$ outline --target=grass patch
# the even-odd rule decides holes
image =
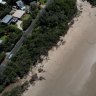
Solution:
[[[2,36],[0,39],[1,41],[2,39],[5,43],[7,36]]]
[[[44,4],[48,1],[46,0],[40,0],[41,5],[42,4]]]
[[[48,6],[46,7],[44,12],[40,16],[38,19],[38,21],[35,26],[34,30],[32,32],[30,37],[25,41],[23,45],[19,51],[14,58],[12,58],[11,62],[7,65],[6,69],[3,74],[3,76],[0,76],[0,83],[1,89],[6,87],[7,86],[11,83],[13,83],[15,82],[17,77],[23,78],[22,77],[27,74],[30,69],[30,66],[34,66],[35,65],[39,62],[42,62],[43,58],[40,56],[48,56],[48,50],[49,50],[54,46],[56,46],[58,41],[60,40],[60,36],[64,36],[67,32],[69,28],[68,24],[72,19],[75,15],[77,11],[76,2],[76,0],[52,0],[55,2],[53,2]],[[28,20],[23,22],[24,24],[24,28],[26,28],[26,26],[29,26],[30,22],[30,17]],[[15,95],[8,95],[11,96],[17,96]],[[28,25],[26,25],[27,23]]]
[[[25,14],[22,18],[21,20],[23,21],[24,20],[28,20],[26,19],[30,18],[30,14]]]

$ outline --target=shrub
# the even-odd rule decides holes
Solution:
[[[1,53],[0,54],[0,64],[4,59],[5,57],[5,53],[3,52]]]
[[[30,15],[27,19],[23,20],[23,30],[26,30],[30,25],[32,21],[32,17]]]

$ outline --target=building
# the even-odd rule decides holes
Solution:
[[[15,17],[19,19],[25,14],[25,11],[19,10],[17,10],[13,15],[13,17]]]
[[[8,24],[10,24],[13,17],[12,15],[6,15],[1,21],[1,23]]]
[[[1,5],[2,4],[6,4],[6,2],[2,0],[0,0]]]
[[[24,10],[27,8],[25,7],[23,2],[21,1],[23,0],[20,0],[16,2],[16,3],[19,8],[19,9]]]

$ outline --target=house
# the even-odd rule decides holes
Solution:
[[[12,15],[6,15],[1,21],[1,23],[8,24],[10,24],[13,17]]]
[[[14,17],[13,18],[11,21],[12,24],[15,24],[18,20],[18,18]]]
[[[24,10],[27,8],[25,7],[23,2],[21,1],[23,0],[20,0],[16,2],[16,3],[19,8],[19,9]]]
[[[6,2],[2,0],[0,0],[1,5],[2,4],[6,4]]]
[[[25,13],[25,11],[19,10],[17,10],[12,16],[17,18],[20,19]]]

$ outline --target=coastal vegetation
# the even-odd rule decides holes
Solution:
[[[11,7],[8,5],[4,5],[0,4],[0,18],[2,18],[11,11]]]
[[[29,82],[26,81],[25,83],[20,86],[21,85],[19,85],[14,88],[9,92],[5,92],[2,96],[21,96],[24,91],[28,89],[29,85]]]
[[[16,27],[12,25],[8,25],[8,26],[0,24],[0,39],[2,42],[0,45],[0,62],[1,64],[4,59],[6,55],[6,52],[10,52],[15,45],[18,40],[19,40],[22,35],[22,31],[20,30]]]
[[[91,5],[96,6],[96,0],[88,0],[87,1],[91,3],[89,4],[93,4]]]
[[[24,18],[23,21],[22,26],[23,30],[26,30],[30,25],[32,21],[32,17],[30,15],[28,16],[26,17],[28,18]]]
[[[30,69],[31,66],[35,66],[38,62],[42,62],[43,58],[42,59],[42,55],[43,57],[48,55],[48,50],[50,50],[54,45],[55,47],[57,43],[60,39],[60,36],[64,36],[67,32],[69,28],[68,24],[72,19],[75,15],[77,11],[76,2],[76,0],[53,0],[45,9],[44,11],[40,16],[30,37],[25,41],[23,45],[15,57],[13,57],[9,64],[7,66],[3,74],[1,74],[0,79],[0,91],[1,93],[3,89],[11,83],[17,82],[16,81],[17,77],[23,78],[22,77],[27,74]],[[5,95],[8,96],[14,96],[12,95]]]
[[[16,4],[17,3],[15,2],[19,0],[5,0],[7,3],[7,4],[12,6]],[[21,0],[26,4],[30,4],[31,1],[34,1],[32,0]]]
[[[14,46],[18,40],[19,40],[22,35],[22,31],[13,25],[7,25],[9,26],[3,25],[0,24],[0,40],[3,40],[3,44],[0,45],[0,51],[8,52],[11,51]]]

